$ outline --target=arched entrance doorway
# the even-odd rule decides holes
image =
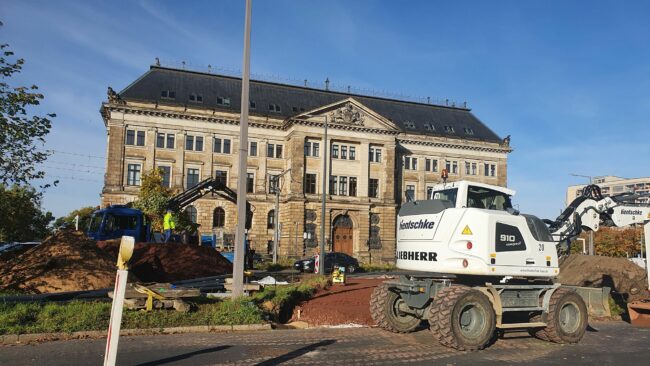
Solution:
[[[336,218],[333,224],[333,232],[332,236],[333,240],[333,251],[338,252],[342,252],[353,256],[353,223],[351,219],[348,215],[341,215]]]

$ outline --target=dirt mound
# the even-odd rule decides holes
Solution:
[[[643,298],[648,298],[648,293],[644,290],[648,287],[647,276],[645,270],[639,266],[625,258],[615,257],[593,256],[575,254],[569,256],[562,262],[558,279],[562,284],[591,287],[609,286],[612,290],[621,295],[629,301],[632,301]]]
[[[133,255],[129,263],[129,271],[144,282],[169,282],[232,273],[232,264],[213,248],[173,243],[162,244],[146,243],[136,243]],[[96,244],[112,256],[116,258],[119,245],[119,241],[113,240]]]
[[[18,256],[6,261],[0,262],[0,289],[15,289],[32,293],[46,293],[55,292],[99,289],[113,286],[116,270],[115,262],[110,255],[99,249],[93,241],[80,232],[63,230],[46,239],[39,245]]]
[[[386,279],[354,279],[348,279],[347,285],[334,285],[324,290],[320,290],[309,300],[296,307],[291,321],[302,321],[307,322],[310,326],[325,325],[357,324],[370,326],[374,325],[369,309],[369,305],[370,297],[374,288]]]

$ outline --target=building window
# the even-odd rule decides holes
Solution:
[[[215,136],[213,146],[213,152],[216,153],[230,154],[231,152],[231,140],[229,139],[223,138],[216,138]]]
[[[416,157],[406,156],[404,158],[404,166],[406,170],[417,170],[417,161],[418,159]]]
[[[426,171],[435,172],[439,171],[438,170],[438,161],[435,159],[426,158],[425,163],[425,165]]]
[[[221,97],[217,97],[217,105],[224,106],[230,106],[230,98]]]
[[[414,122],[410,121],[406,121],[405,124],[406,129],[410,129],[415,130],[416,128],[416,126]]]
[[[448,173],[451,174],[458,174],[458,162],[456,161],[446,161],[446,168]]]
[[[199,183],[199,169],[197,168],[188,168],[187,171],[186,184],[186,188],[188,189],[193,187]]]
[[[144,146],[145,144],[145,131],[140,131],[129,129],[126,133],[126,140],[125,145]]]
[[[349,180],[349,196],[357,197],[357,178],[355,177],[350,177]]]
[[[127,171],[127,185],[132,186],[139,186],[141,181],[140,179],[141,175],[141,165],[139,164],[128,164]]]
[[[277,104],[269,104],[269,111],[274,112],[281,112],[281,109],[279,105]]]
[[[166,90],[162,90],[164,91],[161,91],[161,98],[164,99],[175,99],[175,91]]]
[[[378,198],[379,188],[379,179],[370,178],[369,181],[369,185],[368,196],[374,198]]]
[[[250,142],[249,152],[249,156],[257,156],[257,142]]]
[[[464,128],[464,132],[468,135],[474,135],[474,132],[472,128],[466,128],[468,127]]]
[[[186,207],[185,212],[188,218],[192,223],[196,224],[197,222],[198,215],[197,210],[193,205],[190,205]]]
[[[426,199],[431,200],[432,198],[433,191],[434,187],[432,186],[427,186],[427,188]]]
[[[166,139],[166,148],[173,149],[175,148],[175,135],[173,134],[167,134]]]
[[[411,201],[415,199],[415,185],[413,184],[408,184],[407,183],[405,192],[406,198],[407,200]]]
[[[465,162],[465,174],[468,175],[477,175],[477,164],[475,163]]]
[[[347,183],[347,177],[339,177],[339,195],[343,195],[341,196],[347,195],[348,190]]]
[[[174,147],[175,138],[174,134],[157,133],[157,137],[156,146],[158,148],[166,148],[173,149]]]
[[[305,156],[318,157],[319,155],[319,143],[317,142],[306,141],[305,143],[304,150]]]
[[[274,229],[275,227],[275,210],[271,210],[268,212],[267,219],[267,229]]]
[[[203,96],[200,94],[191,93],[189,96],[189,101],[198,103],[202,103],[203,101]]]
[[[144,146],[145,144],[145,132],[143,131],[137,131],[137,136],[136,145],[139,146]]]
[[[277,175],[269,175],[268,178],[268,183],[267,185],[269,194],[276,194],[278,190],[279,186],[279,176]]]
[[[247,193],[253,193],[254,191],[254,173],[247,173]]]
[[[496,166],[495,164],[485,163],[484,166],[484,175],[486,176],[495,177],[496,175]]]
[[[282,158],[283,146],[284,145],[276,144],[270,144],[270,142],[267,146],[267,157],[272,158]]]
[[[316,194],[316,185],[317,187],[316,178],[316,174],[308,173],[305,176],[305,181],[304,185],[305,193],[310,194]]]
[[[225,210],[220,207],[216,207],[213,213],[213,227],[220,228],[224,227],[225,225]]]
[[[453,126],[447,125],[445,126],[444,127],[444,131],[448,133],[455,133],[455,130]]]
[[[218,183],[219,182],[225,186],[227,186],[228,181],[227,178],[228,172],[226,171],[220,170],[216,170],[215,173],[215,179]]]
[[[333,144],[332,147],[332,158],[338,159],[351,160],[356,160],[356,146],[345,145]]]
[[[255,101],[250,101],[249,104],[250,109],[256,109],[256,105]]]
[[[381,162],[381,156],[382,152],[381,148],[375,147],[370,147],[369,154],[369,161],[372,162],[377,162],[377,163]]]
[[[357,196],[357,177],[334,176],[330,176],[330,194],[334,195],[351,196]]]
[[[197,136],[187,135],[186,138],[185,145],[185,149],[189,151],[203,151],[203,137],[201,136]]]
[[[159,166],[158,168],[161,174],[162,178],[162,186],[165,187],[171,187],[171,167],[167,166]]]
[[[424,123],[425,130],[427,131],[434,132],[436,131],[435,127],[433,123]]]
[[[477,163],[471,163],[471,173],[472,175],[476,175],[478,174],[478,170]]]

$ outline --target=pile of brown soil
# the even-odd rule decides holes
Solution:
[[[66,230],[62,230],[46,239],[39,245],[18,256],[0,263],[0,289],[13,289],[33,293],[43,293],[99,289],[113,287],[116,271],[115,260],[109,255],[97,247],[94,241],[86,237],[83,233]]]
[[[594,256],[576,254],[569,256],[562,262],[558,279],[561,284],[590,287],[597,287],[608,286],[615,292],[622,295],[628,301],[632,301],[648,297],[647,289],[648,285],[646,272],[643,268],[625,258],[616,257]]]
[[[143,282],[172,282],[181,280],[212,276],[232,273],[232,264],[213,248],[173,243],[160,244],[152,243],[136,243],[133,255],[129,263],[129,272],[133,274]],[[116,259],[119,246],[119,240],[113,240],[97,243],[97,245]]]
[[[385,279],[360,279],[354,278],[348,280],[347,285],[333,285],[325,290],[320,290],[309,300],[296,307],[293,314],[292,321],[303,321],[307,323],[311,326],[324,325],[357,324],[370,326],[375,325],[370,314],[369,305],[370,297],[374,288],[378,285],[385,281]]]

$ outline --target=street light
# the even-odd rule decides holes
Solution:
[[[589,255],[594,255],[594,248],[593,231],[589,231]],[[569,175],[577,177],[588,178],[589,180],[589,185],[593,184],[593,178],[592,176],[570,173]]]
[[[323,156],[322,190],[321,226],[321,233],[319,251],[319,263],[318,274],[324,274],[325,266],[325,226],[326,204],[326,185],[329,177],[327,173],[327,163],[329,147],[327,140],[328,120],[327,115],[303,115],[308,118],[317,117],[324,117],[325,123],[324,122]]]

